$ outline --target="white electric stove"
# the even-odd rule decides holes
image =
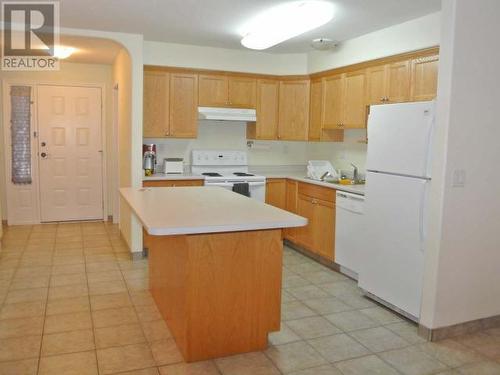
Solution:
[[[264,202],[265,198],[266,177],[256,175],[249,173],[247,155],[245,151],[217,150],[192,150],[192,163],[191,170],[193,174],[197,174],[205,176],[205,186],[219,186],[234,191],[244,191],[245,187],[241,190],[242,186],[235,186],[238,184],[248,184],[248,191],[251,198]]]

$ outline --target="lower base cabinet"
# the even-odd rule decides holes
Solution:
[[[269,179],[267,189],[273,190],[268,195],[266,191],[266,202],[277,207],[285,209],[290,212],[297,214],[308,219],[308,225],[304,227],[290,228],[284,230],[284,238],[293,243],[327,260],[331,261],[335,261],[335,253],[334,249],[335,239],[335,201],[336,193],[335,189],[320,186],[313,184],[298,182],[294,180],[286,179],[275,179],[281,181],[273,181],[270,186]]]

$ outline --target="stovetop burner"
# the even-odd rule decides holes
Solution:
[[[210,172],[204,172],[206,173],[202,173],[202,175],[212,177],[222,177],[222,175],[218,173]]]
[[[234,175],[242,177],[245,176],[255,176],[252,174],[241,172],[236,172],[232,174],[234,174]]]

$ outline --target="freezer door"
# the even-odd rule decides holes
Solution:
[[[365,209],[365,232],[363,236],[363,260],[359,273],[359,286],[365,290],[414,317],[419,318],[423,280],[424,253],[423,248],[425,241],[425,209],[426,195],[429,182],[427,180],[375,173],[368,173],[367,178]]]
[[[377,171],[420,177],[430,177],[430,156],[432,137],[432,130],[434,122],[434,101],[430,102],[420,102],[371,106],[368,121],[368,135],[367,170]]]

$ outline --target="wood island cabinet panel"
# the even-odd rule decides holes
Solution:
[[[437,94],[438,66],[439,62],[439,58],[436,54],[436,56],[421,57],[413,60],[411,66],[411,100],[416,101],[422,101],[431,100],[435,98]]]
[[[228,80],[226,76],[222,75],[199,75],[199,105],[209,107],[224,107],[228,105]]]
[[[344,79],[343,112],[342,119],[343,128],[349,128],[353,129],[364,128],[366,127],[367,114],[366,97],[365,99],[366,87],[366,75],[364,70],[362,71],[354,72],[345,74]]]
[[[171,73],[170,78],[170,131],[169,133],[171,137],[188,138],[196,138],[197,134],[198,120],[198,115],[197,111],[198,103],[198,76],[194,74]]]
[[[282,209],[286,209],[286,179],[280,178],[272,178],[266,180],[266,200],[265,198],[266,203]]]
[[[279,106],[279,131],[278,138],[281,140],[307,140],[308,135],[309,115],[310,87],[310,80],[290,80],[290,81],[280,81]]]
[[[387,65],[387,74],[386,93],[387,101],[395,103],[404,102],[408,101],[410,97],[410,62],[406,60],[404,61],[398,62]]]
[[[143,135],[147,138],[158,138],[167,137],[169,134],[169,111],[170,75],[165,72],[145,72],[144,75],[143,122]]]
[[[256,113],[257,119],[256,123],[247,124],[247,138],[251,139],[270,140],[276,140],[278,137],[279,101],[279,81],[275,80],[266,80],[262,79],[257,81],[257,92]]]
[[[343,104],[344,86],[343,75],[337,75],[324,78],[323,89],[323,110],[322,127],[325,129],[342,129]]]
[[[243,77],[229,77],[228,82],[228,99],[229,97],[228,105],[232,107],[239,108],[256,108],[256,79]]]

